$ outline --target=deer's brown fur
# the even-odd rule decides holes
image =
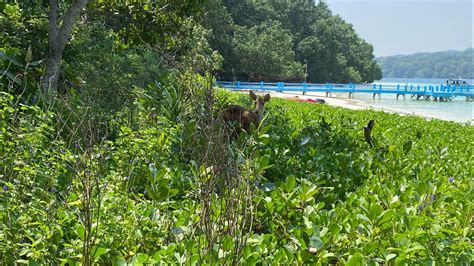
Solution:
[[[236,105],[232,105],[222,111],[221,116],[224,122],[233,129],[231,133],[232,136],[239,135],[243,128],[246,132],[250,132],[252,123],[257,128],[263,116],[264,108],[265,103],[271,99],[269,93],[264,96],[258,96],[252,91],[248,91],[251,98],[255,103],[255,111],[249,110],[241,106]]]

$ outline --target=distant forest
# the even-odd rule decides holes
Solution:
[[[278,1],[225,0],[221,1],[209,1],[203,18],[202,25],[211,32],[208,39],[212,49],[218,51],[224,61],[218,72],[219,78],[225,80],[238,79],[242,80],[291,81],[304,81],[305,71],[308,75],[306,81],[315,82],[352,82],[357,83],[366,81],[370,82],[381,78],[382,74],[380,67],[376,63],[372,45],[363,40],[355,31],[351,24],[347,23],[339,16],[333,14],[326,3],[322,1],[315,5],[313,1]]]
[[[474,79],[474,48],[469,48],[463,51],[448,51],[429,53],[418,53],[410,55],[399,55],[375,58],[381,67],[385,78],[457,78]]]

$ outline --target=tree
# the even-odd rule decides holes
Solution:
[[[359,37],[351,25],[347,23],[339,16],[333,15],[327,4],[322,0],[316,5],[310,1],[297,2],[287,1],[248,1],[225,0],[214,3],[213,11],[208,11],[212,20],[205,19],[205,27],[211,29],[213,33],[209,42],[212,48],[218,50],[224,59],[221,76],[227,79],[234,76],[245,79],[295,80],[302,81],[301,69],[304,62],[308,63],[308,80],[312,82],[359,82],[366,81],[370,82],[381,77],[381,72],[374,58],[372,46]]]
[[[205,12],[203,16],[202,23],[203,27],[209,30],[211,34],[207,35],[208,42],[212,49],[217,50],[220,55],[226,60],[222,63],[222,68],[218,70],[218,77],[229,80],[233,78],[233,70],[238,62],[233,45],[233,34],[235,30],[235,25],[226,7],[221,4],[223,3],[216,1],[207,1],[205,8]]]
[[[283,29],[280,23],[276,22],[267,23],[262,25],[249,28],[243,27],[237,27],[234,37],[234,46],[239,57],[239,62],[238,67],[241,75],[247,75],[250,80],[301,80],[304,76],[303,66],[299,63],[295,61],[295,54],[292,48],[293,43],[292,36],[289,31]]]
[[[124,47],[147,44],[158,47],[177,47],[176,42],[181,35],[184,39],[192,27],[184,27],[185,31],[180,31],[182,25],[188,23],[188,16],[199,15],[203,2],[202,0],[195,0],[191,1],[144,1],[137,4],[126,2],[122,3],[113,1],[90,2],[91,11],[87,12],[82,23],[86,23],[98,21],[103,21],[107,27],[115,31]],[[19,4],[25,11],[41,15],[47,14],[48,22],[48,32],[47,36],[48,50],[45,69],[42,79],[41,86],[45,92],[50,92],[54,93],[57,89],[64,49],[71,36],[72,29],[80,13],[90,1],[88,0],[43,0],[41,5],[33,1],[23,2]],[[187,47],[185,44],[181,43],[181,47]],[[117,12],[118,16],[114,16]]]
[[[49,20],[48,31],[48,55],[46,61],[46,67],[45,72],[42,78],[42,86],[44,91],[48,93],[56,91],[60,72],[60,65],[64,49],[69,38],[75,21],[81,10],[85,7],[89,0],[75,0],[64,13],[60,14],[59,0],[49,0],[49,11],[48,16]]]

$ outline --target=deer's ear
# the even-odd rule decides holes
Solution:
[[[250,89],[249,93],[250,97],[252,100],[256,100],[257,99],[257,95],[252,91]]]
[[[270,100],[270,94],[266,94],[264,97],[264,101],[266,102]]]

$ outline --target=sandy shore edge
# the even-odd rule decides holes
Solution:
[[[268,93],[273,97],[288,99],[296,97],[303,100],[310,99],[323,99],[328,105],[340,107],[353,110],[374,110],[397,114],[402,115],[411,115],[421,117],[427,120],[436,119],[440,119],[433,116],[424,115],[416,114],[416,113],[393,109],[374,106],[362,101],[358,101],[357,99],[343,99],[348,98],[348,94],[335,94],[333,93],[331,97],[326,97],[326,93],[320,92],[310,92],[303,95],[302,92],[284,92],[286,93],[271,91],[267,91],[263,92],[259,91],[255,91],[259,94]],[[234,92],[247,93],[247,91],[238,90],[234,90]]]

